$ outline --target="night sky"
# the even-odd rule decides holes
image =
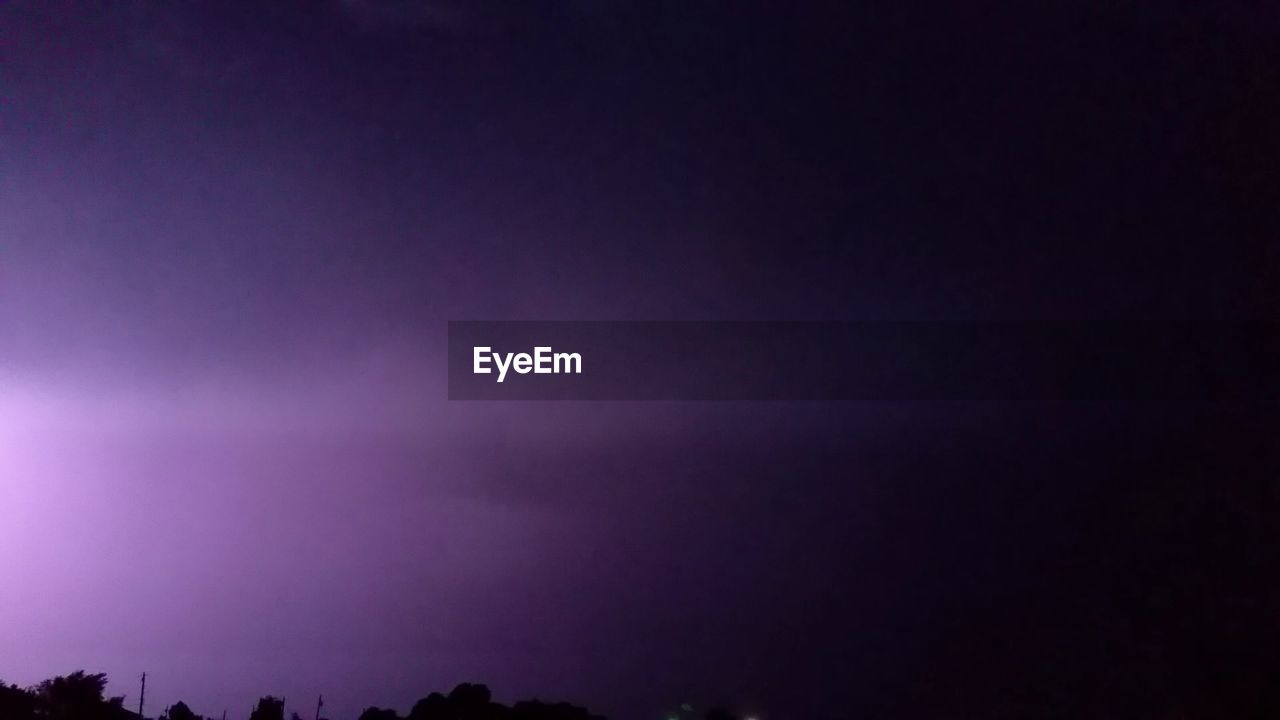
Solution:
[[[80,668],[110,674],[109,692],[136,702],[136,676],[147,670],[149,716],[181,698],[203,715],[238,717],[269,692],[305,715],[321,691],[335,720],[374,704],[399,708],[464,680],[489,683],[498,699],[567,699],[619,720],[654,718],[681,704],[724,704],[768,718],[955,717],[1247,716],[1275,701],[1280,625],[1273,523],[1279,512],[1275,407],[1116,403],[906,402],[448,402],[444,347],[447,320],[1275,320],[1280,234],[1280,21],[1243,3],[1124,3],[803,3],[331,0],[313,3],[3,3],[0,14],[0,679],[25,684]]]

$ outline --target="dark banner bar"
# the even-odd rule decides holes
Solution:
[[[1088,401],[1092,400],[1275,401],[1280,384],[1280,362],[1274,325],[874,322],[693,322],[457,321],[449,322],[449,399],[454,400],[995,400]]]

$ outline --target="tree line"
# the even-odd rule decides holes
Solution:
[[[103,673],[91,674],[78,671],[27,687],[0,682],[0,720],[140,720],[138,714],[124,706],[124,696],[105,697],[107,678]],[[396,710],[377,707],[367,707],[356,720],[606,720],[584,708],[564,702],[550,703],[535,700],[521,701],[509,706],[493,701],[488,686],[463,682],[447,694],[433,692],[415,703],[407,715],[401,716]],[[284,700],[273,696],[260,698],[247,720],[286,720]],[[157,720],[206,720],[180,701],[164,710]],[[735,715],[716,708],[706,713],[706,720],[736,720]],[[303,720],[296,712],[288,720]],[[221,714],[206,719],[221,720]]]

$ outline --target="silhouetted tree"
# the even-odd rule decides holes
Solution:
[[[385,709],[374,706],[365,709],[359,717],[359,720],[399,720],[399,717],[395,710],[389,709]]]
[[[0,718],[19,720],[28,720],[36,717],[36,710],[38,703],[37,696],[32,692],[14,685],[6,685],[0,681]]]
[[[43,681],[36,688],[41,714],[51,720],[85,720],[109,717],[113,714],[102,697],[106,682],[106,675],[101,673],[89,675],[82,670],[70,674]]]
[[[585,708],[562,702],[552,704],[535,700],[518,702],[513,707],[510,714],[511,720],[604,720],[601,716],[593,715]]]
[[[179,701],[170,707],[166,712],[167,720],[203,720],[203,718],[195,713],[183,702]]]
[[[78,671],[69,675],[49,679],[30,689],[0,683],[0,720],[140,720],[137,715],[123,706],[124,697],[102,698],[107,676]],[[584,708],[565,703],[548,704],[537,700],[516,703],[513,707],[494,702],[488,688],[482,684],[464,683],[457,686],[446,696],[435,691],[415,704],[407,720],[605,720],[600,716],[591,714]],[[284,700],[266,695],[259,700],[248,720],[285,720]],[[160,714],[159,720],[205,720],[179,700]],[[372,706],[364,710],[358,720],[401,720],[396,711]],[[713,718],[709,715],[709,720],[737,720],[731,716]],[[292,720],[304,720],[296,713],[292,713]]]
[[[491,692],[484,684],[461,683],[450,692],[448,699],[455,710],[465,713],[475,713],[481,711],[491,703]]]
[[[273,696],[265,696],[260,699],[256,707],[251,714],[249,720],[284,720],[284,701]]]
[[[433,692],[416,703],[408,716],[409,720],[451,720],[451,704],[448,698],[437,692]]]
[[[491,694],[488,688],[482,684],[464,683],[455,687],[447,697],[438,693],[432,693],[415,704],[409,716],[409,720],[506,720],[510,717],[511,709],[503,705],[492,702]]]

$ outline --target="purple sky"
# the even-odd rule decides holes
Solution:
[[[760,587],[787,558],[738,559],[772,532],[760,507],[718,519],[718,489],[735,485],[718,464],[739,443],[779,437],[778,408],[450,404],[444,401],[443,322],[450,318],[731,317],[765,273],[695,241],[717,232],[718,218],[648,216],[660,201],[642,193],[629,210],[607,179],[559,180],[594,160],[555,149],[508,136],[489,104],[534,105],[534,98],[490,99],[489,82],[519,84],[466,33],[417,27],[405,54],[442,52],[454,65],[395,78],[397,58],[363,59],[383,42],[405,42],[406,20],[348,16],[337,6],[288,19],[322,37],[219,39],[191,13],[10,9],[12,72],[0,216],[4,394],[0,395],[0,544],[8,558],[0,601],[0,678],[24,684],[79,667],[110,673],[110,690],[136,700],[135,676],[146,669],[152,710],[182,698],[202,713],[241,712],[262,693],[283,694],[303,710],[323,691],[335,716],[350,717],[368,703],[407,708],[424,693],[470,679],[491,683],[500,699],[566,698],[617,714],[753,694],[754,668],[724,657],[748,652],[757,627],[785,597]],[[736,619],[716,609],[721,592],[762,595]],[[423,158],[409,165],[396,156],[406,132]],[[434,106],[440,93],[480,120]],[[334,38],[350,43],[350,56],[323,47]],[[812,426],[814,412],[801,407],[792,419]],[[534,117],[528,135],[547,131]]]
[[[110,673],[110,692],[136,701],[135,676],[146,670],[151,711],[181,699],[203,714],[237,717],[268,692],[305,714],[322,691],[335,719],[375,703],[405,711],[421,696],[465,680],[489,683],[498,699],[567,699],[627,720],[687,702],[769,707],[843,691],[857,675],[868,698],[908,688],[942,647],[928,639],[953,593],[983,607],[990,577],[1011,594],[1027,586],[1024,551],[1065,541],[1043,529],[1020,547],[1003,540],[980,492],[959,511],[953,487],[1000,474],[992,409],[911,405],[450,403],[445,400],[444,327],[448,319],[885,319],[1229,313],[1245,304],[1249,256],[1215,244],[1171,242],[1221,229],[1231,194],[1178,163],[1240,115],[1228,85],[1206,77],[1198,91],[1113,74],[1114,61],[1171,78],[1211,64],[1217,46],[1183,43],[1175,22],[1155,33],[1126,15],[1088,17],[1112,43],[1082,62],[1053,12],[1011,34],[964,10],[861,14],[833,7],[793,15],[754,5],[735,15],[696,5],[343,0],[267,10],[196,1],[179,9],[8,2],[0,12],[3,134],[0,199],[0,679],[24,684],[79,668]],[[989,490],[1029,515],[1008,521],[1056,528],[1058,501],[1086,493],[1045,481],[1042,491]],[[1062,464],[1048,473],[1073,473],[1068,430],[1047,421],[1018,425]],[[1096,107],[1100,124],[1073,124],[1066,109]]]

